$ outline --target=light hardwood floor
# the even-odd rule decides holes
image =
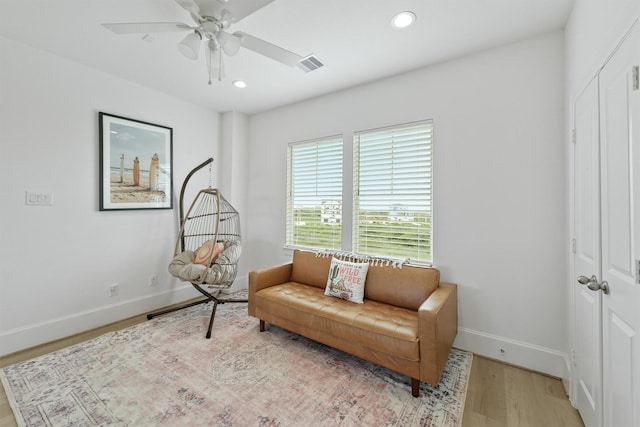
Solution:
[[[474,356],[466,400],[462,427],[563,427],[584,426],[577,410],[569,403],[561,380],[478,356]]]
[[[569,403],[560,380],[478,356],[474,356],[466,400],[462,427],[564,427],[583,426],[579,414]],[[110,331],[121,329],[147,320],[144,314],[120,322],[10,355],[0,358],[0,368],[45,354],[92,338]],[[13,427],[17,426],[3,387],[0,391],[0,427]]]

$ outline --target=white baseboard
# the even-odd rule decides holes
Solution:
[[[9,354],[32,347],[83,332],[134,316],[155,310],[159,308],[195,298],[201,295],[194,291],[193,286],[187,285],[164,292],[124,301],[109,305],[71,314],[64,316],[6,331],[0,333],[0,356]]]
[[[569,358],[567,354],[551,349],[474,330],[465,328],[460,328],[454,344],[456,348],[469,351],[479,355],[546,374],[566,380],[569,376]]]
[[[71,314],[64,316],[6,331],[0,332],[0,356],[6,355],[45,343],[51,342],[131,317],[150,312],[158,309],[202,296],[189,284],[184,284],[183,286],[158,293],[124,301],[109,305]],[[244,275],[238,277],[228,292],[233,292],[246,288],[248,280]]]

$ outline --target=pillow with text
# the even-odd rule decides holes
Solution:
[[[359,263],[340,260],[334,257],[331,262],[329,270],[327,285],[325,289],[325,295],[339,298],[356,303],[363,303],[364,295],[365,282],[369,264],[367,263]]]

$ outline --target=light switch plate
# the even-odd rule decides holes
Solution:
[[[53,194],[49,192],[37,192],[25,191],[25,205],[53,206]]]

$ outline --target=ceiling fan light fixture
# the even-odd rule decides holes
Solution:
[[[186,57],[193,60],[197,60],[200,46],[201,37],[198,32],[194,31],[194,32],[189,34],[179,43],[178,48],[181,53]]]
[[[415,22],[417,18],[414,12],[408,11],[404,11],[397,14],[392,18],[391,23],[394,28],[406,28],[410,26]]]
[[[232,56],[238,53],[241,46],[241,42],[242,40],[240,36],[236,35],[232,35],[221,30],[217,35],[218,40],[223,49],[226,54]]]
[[[242,89],[247,87],[247,83],[242,80],[235,80],[234,79],[233,84],[236,88],[240,88]]]

